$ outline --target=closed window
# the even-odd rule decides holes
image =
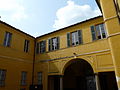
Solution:
[[[75,46],[83,43],[82,36],[82,31],[80,30],[70,33],[67,33],[67,44],[68,48],[70,46]]]
[[[29,43],[30,41],[29,40],[25,40],[24,45],[24,52],[28,52],[29,50]]]
[[[38,85],[42,85],[42,72],[38,72]]]
[[[49,45],[48,48],[49,46],[49,51],[55,50],[59,49],[59,37],[56,37],[52,38],[48,40]]]
[[[21,85],[27,85],[27,81],[26,83],[27,77],[27,72],[23,71],[22,73],[21,71]]]
[[[37,54],[46,52],[46,41],[40,41],[42,42],[38,42],[36,48],[36,52]]]
[[[4,42],[4,46],[10,47],[11,43],[12,33],[8,32],[6,32],[5,35]]]
[[[92,40],[94,41],[95,40],[106,38],[107,36],[105,28],[105,25],[103,24],[98,24],[100,25],[92,26],[91,27]]]
[[[5,86],[5,82],[6,74],[6,70],[4,70],[0,69],[0,86]]]

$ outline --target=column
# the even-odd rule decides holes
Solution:
[[[100,2],[101,9],[103,14],[104,21],[106,26],[106,29],[108,33],[108,40],[111,51],[111,53],[112,57],[115,70],[116,78],[117,82],[116,80],[118,86],[118,90],[120,90],[120,25],[119,20],[117,15],[115,6],[114,1],[116,0],[108,0],[110,1],[106,0],[99,0]]]
[[[101,90],[100,87],[100,85],[98,73],[95,74],[96,86],[96,90]]]
[[[60,76],[60,90],[63,90],[63,78],[64,77]]]

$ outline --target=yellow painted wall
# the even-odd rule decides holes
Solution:
[[[40,54],[36,54],[35,74],[35,84],[37,84],[37,72],[43,72],[43,84],[44,90],[47,90],[48,85],[47,87],[48,79],[47,81],[48,75],[62,75],[64,74],[64,70],[68,62],[75,59],[74,55],[72,54],[75,53],[80,56],[76,57],[76,59],[83,59],[87,61],[92,67],[95,73],[96,72],[101,72],[110,71],[114,71],[113,65],[112,58],[110,51],[110,49],[107,38],[99,40],[93,41],[92,40],[91,32],[90,27],[90,26],[95,25],[102,23],[103,23],[103,18],[101,17],[94,19],[86,22],[75,25],[72,26],[64,29],[57,32],[52,33],[47,35],[42,36],[36,39],[36,42],[39,42],[43,40],[46,40],[47,44],[46,47],[47,45],[46,53]],[[77,30],[82,30],[83,39],[83,43],[82,45],[72,46],[68,48],[67,45],[67,39],[66,34],[69,32],[73,32]],[[49,53],[48,48],[48,39],[53,37],[57,37],[58,35],[60,38],[60,48],[59,50],[51,51]],[[53,60],[51,61],[45,61],[47,60]]]
[[[32,76],[32,66],[34,51],[34,40],[36,40],[32,37],[23,33],[18,31],[11,27],[6,25],[7,24],[1,23],[0,24],[0,69],[4,69],[7,70],[6,75],[5,85],[4,87],[0,87],[0,90],[20,90],[20,88],[26,88],[26,90],[29,90],[29,85],[31,84]],[[8,47],[3,46],[3,45],[5,34],[6,31],[12,33],[12,36],[11,45],[12,46]],[[26,71],[27,73],[27,85],[25,86],[24,87],[20,85],[21,77],[21,73],[22,71]],[[27,53],[24,52],[24,43],[25,39],[30,40],[30,43],[29,52]]]
[[[120,41],[119,43],[120,39],[120,20],[118,16],[120,12],[118,12],[115,2],[116,1],[118,1],[118,5],[119,3],[120,5],[119,0],[108,0],[110,1],[106,0],[99,0],[99,1],[97,0],[100,6],[103,13],[104,19],[104,21],[106,25],[107,31],[109,36],[108,41],[110,46],[112,58],[115,69],[115,73],[117,81],[118,89],[120,89],[120,79],[119,81],[120,75],[120,67],[119,69],[120,65]]]

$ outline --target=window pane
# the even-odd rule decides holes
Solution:
[[[46,41],[41,41],[40,44],[40,53],[44,53],[46,50]]]
[[[21,75],[22,73],[21,78],[21,85],[26,85],[27,73],[28,72],[22,72]]]
[[[55,50],[59,49],[59,37],[57,37],[49,39],[49,47],[51,50]]]
[[[106,38],[106,35],[105,28],[104,24],[101,24],[100,26],[102,34],[102,38]]]
[[[4,86],[5,84],[6,71],[7,70],[0,70],[0,86]]]
[[[74,45],[78,45],[79,44],[79,40],[78,33],[76,30],[76,32],[72,32],[72,43],[73,47]]]
[[[12,36],[12,33],[6,32],[5,35],[4,42],[4,46],[8,46],[9,48],[11,40]]]
[[[25,40],[24,45],[24,52],[28,52],[29,50],[29,40]]]
[[[97,25],[96,28],[97,35],[97,39],[101,39],[101,34],[100,29],[100,25]]]
[[[38,84],[41,85],[42,83],[42,72],[38,72]]]

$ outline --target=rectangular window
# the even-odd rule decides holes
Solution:
[[[79,30],[71,33],[67,33],[67,44],[68,48],[70,46],[75,46],[83,43],[82,36],[82,30]]]
[[[11,44],[12,34],[13,33],[7,32],[5,34],[4,42],[4,46],[10,47]]]
[[[0,86],[5,86],[5,82],[6,74],[6,70],[4,70],[0,69]]]
[[[46,52],[46,41],[42,41],[40,42],[39,42],[35,45],[37,45],[36,48],[36,52],[37,54]]]
[[[38,72],[38,85],[42,85],[42,72]]]
[[[49,51],[55,50],[59,49],[59,37],[56,37],[52,38],[48,40],[49,45],[48,48],[49,46]]]
[[[29,40],[25,40],[24,45],[24,52],[28,52],[29,50],[29,43],[30,41]]]
[[[95,40],[106,38],[107,33],[106,35],[105,25],[103,24],[98,24],[100,25],[92,26],[91,27],[92,40],[94,41]]]
[[[27,85],[26,81],[27,79],[27,72],[23,71],[21,74],[21,85]]]

